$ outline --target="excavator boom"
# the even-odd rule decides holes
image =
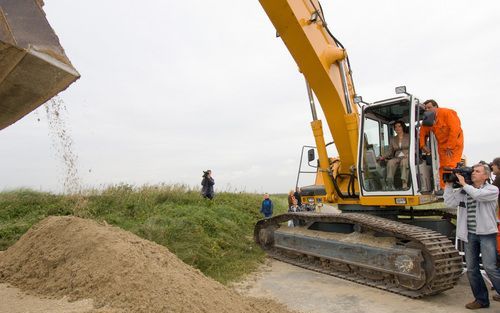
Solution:
[[[63,90],[80,77],[78,73],[69,60],[60,44],[57,36],[46,19],[45,14],[42,8],[43,0],[0,0],[0,130],[12,124]]]
[[[354,89],[347,62],[347,54],[340,44],[331,34],[328,30],[319,2],[315,0],[259,0],[262,6],[297,64],[319,101],[343,164],[347,168],[356,164],[359,114],[353,100],[354,94]]]

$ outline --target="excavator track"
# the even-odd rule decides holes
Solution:
[[[454,287],[462,273],[463,265],[461,256],[449,239],[437,232],[424,228],[365,214],[349,213],[323,214],[299,212],[284,214],[268,219],[258,221],[254,230],[254,239],[271,257],[294,265],[369,286],[413,298],[421,298],[425,296],[434,295]],[[293,229],[281,224],[292,219],[301,220],[301,225],[309,226],[315,223],[346,225],[352,225],[354,230],[358,231],[375,233],[395,239],[397,246],[389,249],[366,246],[362,243],[338,243],[343,246],[337,250],[333,249],[337,243],[323,236],[307,236],[308,230],[303,227],[302,234],[294,236]],[[279,236],[289,236],[287,240],[293,245],[289,247],[280,242]],[[383,259],[387,263],[375,266],[369,262],[373,259]],[[301,240],[305,240],[302,247],[291,247]],[[394,259],[389,256],[385,260],[383,254],[390,255],[398,255]],[[328,255],[323,254],[324,250],[335,250]],[[411,268],[414,272],[411,277],[407,276]],[[348,253],[347,257],[343,258],[342,253]],[[363,260],[364,254],[369,256]],[[396,269],[391,272],[390,267]]]

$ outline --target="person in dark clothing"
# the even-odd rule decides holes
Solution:
[[[203,178],[201,183],[202,187],[201,193],[203,197],[212,200],[214,196],[214,180],[211,175],[211,170],[208,170],[203,172]]]
[[[500,157],[496,157],[490,164],[490,165],[492,172],[495,176],[495,178],[492,184],[493,185],[500,189]],[[500,206],[500,195],[499,193],[498,203]]]
[[[302,207],[301,197],[300,192],[300,188],[298,187],[296,187],[296,190],[294,194],[295,199],[297,199],[297,205],[300,207]]]
[[[265,218],[269,218],[272,216],[273,212],[273,204],[271,200],[270,198],[269,200],[269,194],[265,193],[267,194],[264,194],[264,199],[262,202],[261,208],[260,211],[264,216]]]
[[[500,157],[496,157],[490,164],[490,165],[492,172],[495,176],[495,178],[492,184],[493,185],[500,189]],[[500,223],[498,226],[499,232],[497,236],[497,267],[499,267],[500,269]],[[499,222],[500,220],[500,209],[498,208],[500,205],[500,192],[499,194],[497,206],[497,216]]]

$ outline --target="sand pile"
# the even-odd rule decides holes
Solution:
[[[54,297],[68,296],[72,299],[92,299],[98,307],[105,306],[125,312],[248,312],[289,312],[280,305],[270,301],[243,297],[184,263],[164,247],[140,238],[135,235],[112,226],[101,225],[94,221],[73,217],[49,217],[34,226],[14,245],[0,255],[0,281],[10,283],[19,288]]]

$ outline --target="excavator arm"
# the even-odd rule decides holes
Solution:
[[[260,0],[261,4],[298,66],[300,71],[305,77],[308,84],[318,99],[339,154],[341,164],[338,172],[353,172],[356,166],[359,130],[359,118],[358,109],[354,102],[355,92],[346,51],[329,31],[319,2],[315,0]],[[339,193],[345,191],[349,188],[347,180],[337,180],[333,178],[338,185],[336,189],[331,176],[329,160],[326,151],[321,122],[313,112],[313,120],[311,124],[318,150],[322,179],[330,202],[337,198]]]
[[[42,8],[43,0],[0,0],[0,130],[12,124],[63,90],[80,77],[78,73],[69,60],[60,44],[57,36],[46,19],[45,14]]]

